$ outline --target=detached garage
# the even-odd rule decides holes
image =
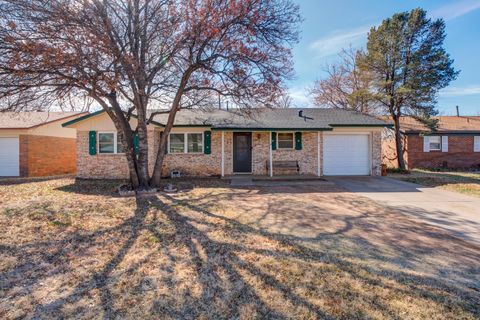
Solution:
[[[0,177],[26,177],[71,174],[76,172],[76,152],[75,148],[76,134],[75,130],[64,128],[60,125],[65,121],[83,115],[76,112],[22,112],[16,113],[8,112],[0,112]]]
[[[371,135],[370,133],[355,134],[353,133],[324,134],[323,153],[323,162],[324,166],[323,171],[324,175],[328,176],[349,175],[370,175],[372,171],[371,164],[371,160],[372,156],[370,139]]]

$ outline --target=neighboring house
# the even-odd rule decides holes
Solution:
[[[381,133],[386,123],[375,118],[354,112],[335,109],[305,109],[304,115],[312,119],[304,118],[299,116],[300,109],[255,109],[249,117],[238,111],[216,110],[209,111],[183,110],[177,114],[174,127],[168,138],[168,153],[165,158],[162,174],[167,177],[172,170],[179,170],[186,176],[221,176],[237,174],[271,175],[271,163],[274,168],[279,161],[288,161],[298,163],[299,174],[312,175],[378,175],[381,171]],[[77,176],[83,178],[129,178],[126,157],[122,154],[114,124],[105,112],[99,111],[64,123],[64,127],[77,129]],[[148,126],[149,159],[150,173],[153,168],[154,161],[167,115],[156,116]],[[132,117],[131,124],[133,129],[136,125],[136,120]]]
[[[439,120],[439,125],[436,131],[432,132],[421,123],[411,117],[402,117],[400,123],[401,130],[403,137],[405,156],[404,156],[407,168],[438,168],[442,167],[451,168],[461,168],[480,167],[480,116],[441,116],[432,118]],[[387,133],[383,140],[383,163],[390,167],[397,167],[396,156],[395,141],[393,137],[393,130],[386,130]]]
[[[76,132],[72,129],[62,127],[62,123],[85,114],[86,113],[70,112],[0,112],[0,177],[11,176],[20,176],[24,177],[43,176],[66,174],[72,174],[76,172],[76,154],[75,150]]]

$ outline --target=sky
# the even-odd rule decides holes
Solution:
[[[460,113],[464,115],[480,115],[480,0],[361,0],[338,0],[332,1],[310,0],[293,0],[298,3],[304,20],[301,27],[301,40],[293,49],[296,78],[289,82],[289,93],[293,100],[293,106],[304,107],[312,106],[312,101],[308,94],[308,88],[312,87],[315,80],[320,79],[325,75],[323,71],[326,65],[336,61],[338,52],[343,48],[353,47],[358,48],[365,46],[369,29],[373,26],[379,25],[382,20],[398,12],[408,11],[414,8],[420,7],[426,10],[431,18],[444,18],[446,25],[446,38],[444,44],[446,50],[454,60],[454,68],[460,71],[459,77],[439,93],[437,108],[441,115],[455,115],[455,105],[460,106]]]

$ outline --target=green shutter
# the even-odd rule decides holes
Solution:
[[[272,150],[276,150],[277,148],[277,136],[276,132],[271,132],[271,144]]]
[[[139,152],[139,138],[137,133],[135,133],[133,137],[133,146],[135,154],[138,154]]]
[[[297,150],[301,150],[302,148],[302,133],[300,132],[295,132],[295,149]]]
[[[211,154],[211,131],[205,131],[204,134],[204,154]]]
[[[89,134],[89,154],[92,155],[96,155],[97,151],[96,144],[96,131],[90,131]]]

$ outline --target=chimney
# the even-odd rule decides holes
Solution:
[[[459,107],[457,104],[456,109],[456,114],[458,118],[460,116],[459,111]]]

